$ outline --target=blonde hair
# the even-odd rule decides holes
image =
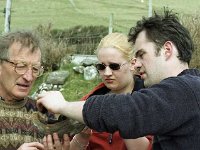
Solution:
[[[124,33],[120,33],[114,32],[116,33],[111,33],[105,36],[100,42],[95,52],[97,55],[98,53],[98,51],[102,48],[115,48],[122,52],[125,58],[130,61],[132,59],[134,51],[133,52],[133,47],[131,43],[128,42],[128,38],[127,35],[123,34]]]

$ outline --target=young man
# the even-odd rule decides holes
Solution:
[[[112,133],[118,130],[122,137],[128,141],[128,139],[135,138],[149,134],[154,136],[153,150],[158,150],[189,150],[196,150],[200,149],[200,91],[200,72],[196,69],[189,69],[189,62],[190,62],[193,50],[193,42],[187,29],[181,25],[176,15],[171,12],[172,11],[165,10],[163,15],[156,14],[152,17],[148,18],[144,18],[138,22],[136,26],[131,29],[129,35],[129,41],[135,44],[136,67],[139,71],[142,79],[144,79],[144,85],[149,88],[138,90],[132,94],[120,94],[116,95],[92,96],[85,102],[65,102],[60,92],[51,92],[41,94],[39,99],[38,106],[44,105],[48,109],[54,112],[61,113],[69,117],[85,122],[87,126],[100,132],[104,131]],[[56,98],[56,102],[52,100]]]

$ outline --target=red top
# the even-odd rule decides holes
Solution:
[[[92,134],[89,141],[89,146],[88,144],[87,150],[127,150],[127,149],[124,142],[122,138],[120,137],[119,132],[116,132],[112,134],[105,132],[98,132],[94,130],[92,130]],[[105,87],[104,83],[101,83],[98,85],[91,91],[80,100],[86,100],[89,96],[93,95],[96,91],[101,89]],[[148,150],[151,150],[152,148],[152,143],[153,137],[151,136],[146,136],[150,142]]]

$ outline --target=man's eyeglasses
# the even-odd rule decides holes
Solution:
[[[31,63],[31,65],[24,62],[13,62],[7,59],[1,59],[1,60],[9,63],[13,65],[14,67],[15,72],[18,74],[22,75],[26,73],[28,70],[30,65],[33,73],[34,78],[35,77],[38,77],[42,75],[44,70],[43,68],[44,67],[39,64],[32,65]]]
[[[124,65],[128,63],[126,62],[122,64],[114,63],[110,63],[109,65],[106,65],[102,63],[96,64],[95,66],[97,70],[102,71],[108,66],[109,66],[110,69],[114,70],[118,70]]]

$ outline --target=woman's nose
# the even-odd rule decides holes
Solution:
[[[112,75],[112,70],[108,67],[110,66],[106,66],[105,70],[104,71],[104,75],[108,75],[106,76],[111,75]]]

